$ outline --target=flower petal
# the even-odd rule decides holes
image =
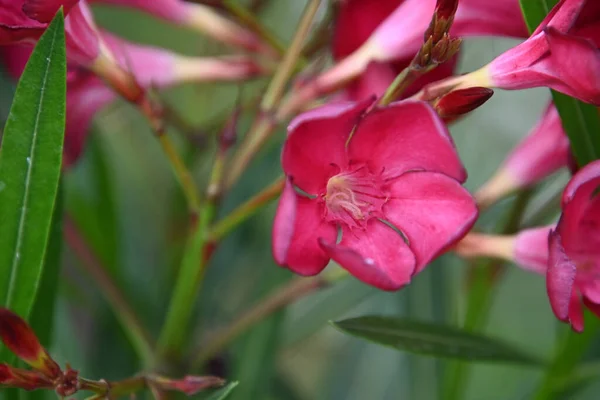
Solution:
[[[563,246],[571,257],[576,257],[576,262],[588,262],[596,258],[600,244],[600,197],[596,193],[600,185],[600,161],[594,161],[583,168],[572,178],[563,192],[562,203],[563,212],[556,230],[561,234]]]
[[[574,291],[574,284],[576,276],[576,266],[566,253],[561,242],[561,236],[555,231],[551,231],[549,238],[549,258],[548,271],[546,277],[546,281],[547,291],[552,309],[558,319],[565,322],[569,321],[571,310],[571,298]]]
[[[572,328],[575,332],[582,332],[584,328],[584,320],[583,309],[581,300],[575,291],[571,295],[570,299],[569,308],[569,314],[568,319],[570,324]]]
[[[372,103],[373,98],[359,103],[335,103],[316,108],[298,116],[288,125],[288,137],[283,147],[282,156],[282,165],[285,172],[300,189],[312,194],[317,194],[324,191],[328,178],[333,174],[337,172],[336,168],[346,164],[345,144],[352,130],[359,120],[364,112]]]
[[[339,12],[336,18],[332,40],[332,53],[335,60],[339,60],[349,55],[360,47],[370,36],[373,32],[403,1],[404,0],[378,0],[374,2],[370,0],[346,0],[341,2]]]
[[[344,230],[341,242],[336,246],[335,242],[322,239],[319,240],[320,245],[328,255],[342,267],[363,282],[381,289],[390,291],[397,290],[409,283],[415,269],[415,257],[400,235],[387,225],[375,219],[370,219],[364,231],[357,229],[352,231]]]
[[[391,223],[404,233],[408,239],[410,248],[414,253],[417,261],[416,272],[420,270],[435,257],[459,240],[470,230],[477,218],[478,211],[473,198],[457,181],[442,174],[429,172],[411,172],[403,175],[391,182],[390,188],[391,198],[384,207],[384,214]]]
[[[524,186],[536,183],[559,169],[568,165],[570,152],[570,146],[568,138],[564,131],[558,112],[554,104],[550,103],[544,114],[523,141],[519,143],[506,159],[503,166],[507,171],[520,185]]]
[[[522,268],[542,275],[546,274],[548,267],[549,252],[548,243],[550,231],[553,229],[553,226],[546,226],[537,228],[524,230],[518,233],[515,239],[514,256],[514,261]]]
[[[538,69],[554,76],[555,83],[551,81],[549,87],[589,103],[600,105],[600,52],[596,45],[591,40],[563,33],[553,28],[546,28],[544,32],[550,48],[550,56],[539,63]]]
[[[321,207],[316,201],[297,195],[289,179],[280,198],[274,222],[272,240],[272,252],[277,263],[288,268],[297,273],[305,276],[318,274],[329,263],[329,257],[321,248],[317,242],[321,238],[330,241],[335,241],[337,234],[336,227],[323,221]]]
[[[29,17],[40,22],[49,23],[55,16],[61,6],[64,8],[65,16],[70,10],[79,0],[24,0],[22,9],[25,14]]]
[[[466,173],[446,127],[432,108],[424,102],[406,100],[394,103],[384,108],[378,108],[368,113],[358,126],[349,144],[348,155],[351,161],[364,162],[368,164],[374,173],[382,172],[386,178],[394,178],[410,170],[423,170],[443,173],[462,182],[466,179]]]

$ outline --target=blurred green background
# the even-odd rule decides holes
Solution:
[[[408,316],[421,320],[460,324],[465,313],[465,267],[455,256],[447,255],[434,262],[409,287],[397,293],[384,293],[350,279],[310,296],[266,320],[238,340],[212,364],[213,370],[241,383],[232,394],[232,400],[407,399],[438,399],[442,390],[442,373],[452,362],[401,353],[346,336],[329,326],[327,321],[368,314]],[[145,325],[156,335],[163,321],[186,233],[185,205],[161,149],[143,120],[130,105],[119,101],[97,115],[85,154],[77,166],[66,174],[64,185],[66,210],[73,216],[113,277],[124,290]],[[136,373],[140,366],[116,318],[99,293],[95,282],[84,273],[70,250],[65,247],[52,353],[60,362],[68,362],[87,377],[117,379]],[[229,236],[217,250],[196,308],[193,336],[196,342],[206,333],[227,323],[248,306],[294,276],[275,265],[270,253],[270,233],[275,204],[271,204]],[[469,173],[468,188],[475,190],[490,176],[514,144],[533,126],[549,98],[547,89],[515,92],[497,92],[488,103],[450,128]],[[550,357],[558,333],[568,328],[558,325],[549,307],[543,278],[511,267],[498,286],[484,332],[502,338],[546,359]],[[200,182],[204,184],[215,146],[212,139],[233,108],[240,89],[236,84],[189,85],[165,91],[165,99],[193,125],[203,129],[208,137],[203,145],[193,147],[180,140],[181,147]],[[220,54],[227,50],[193,32],[182,30],[135,11],[106,7],[94,7],[97,24],[132,41],[162,46],[190,55]],[[532,367],[472,364],[464,399],[529,399],[542,373]],[[221,216],[271,182],[280,173],[279,151],[283,135],[282,130],[254,163],[224,202]],[[284,41],[288,43],[306,0],[270,0],[260,13],[260,19]],[[502,39],[466,40],[461,56],[460,71],[470,71],[484,64],[515,42]],[[489,229],[511,204],[510,198],[482,216],[479,226]],[[13,84],[3,80],[0,92],[0,116],[7,116]],[[557,176],[537,194],[530,208],[566,181],[566,175]],[[264,79],[243,86],[243,97],[250,100],[266,85]],[[597,399],[600,386],[590,386],[569,399]],[[247,113],[241,121],[239,130],[242,134],[253,116]]]

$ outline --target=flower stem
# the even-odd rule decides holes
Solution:
[[[279,196],[285,184],[285,177],[281,176],[257,194],[238,207],[229,214],[219,221],[215,223],[209,233],[209,238],[210,242],[216,243],[220,241],[236,227],[241,223],[253,215],[261,208]]]
[[[467,295],[467,309],[465,317],[464,326],[467,330],[474,331],[480,330],[486,322],[485,317],[489,309],[495,293],[494,288],[505,270],[504,260],[477,259],[470,262],[467,282],[469,289]],[[464,362],[452,362],[446,370],[444,382],[444,398],[448,400],[455,400],[462,399],[466,381],[469,371],[470,365]],[[528,189],[520,192],[506,219],[500,222],[497,230],[502,234],[511,234],[517,231],[526,208],[533,194],[532,190]]]
[[[273,111],[282,98],[288,82],[294,71],[302,50],[303,44],[312,25],[313,20],[322,0],[310,0],[306,5],[292,41],[284,57],[278,67],[264,95],[260,105],[260,111],[250,130],[245,137],[234,157],[228,176],[226,187],[230,187],[237,181],[256,153],[273,132],[276,123],[272,119]]]
[[[252,307],[234,320],[231,325],[219,330],[212,335],[210,340],[206,343],[201,345],[200,350],[193,359],[193,368],[201,368],[204,363],[224,349],[230,343],[253,326],[268,317],[273,313],[289,305],[311,293],[319,289],[325,288],[348,275],[347,271],[340,269],[334,269],[312,278],[297,278],[277,289],[270,295]]]
[[[132,74],[105,57],[99,57],[91,68],[96,74],[104,79],[118,94],[131,103],[137,106],[139,110],[146,119],[155,135],[159,140],[161,146],[183,190],[190,209],[192,213],[197,212],[199,203],[198,191],[192,176],[165,131],[164,108],[157,96],[151,96],[136,80]]]
[[[185,342],[189,322],[197,296],[202,284],[211,251],[207,245],[209,228],[216,213],[217,204],[221,191],[222,174],[226,154],[226,150],[220,148],[217,152],[206,192],[206,199],[200,209],[199,220],[194,221],[195,225],[185,250],[178,276],[169,307],[165,323],[158,342],[158,352],[160,358],[169,358],[178,356]]]
[[[382,106],[388,105],[393,101],[399,98],[405,90],[421,76],[427,71],[424,68],[423,70],[415,69],[412,64],[402,70],[386,90],[386,91],[380,100],[378,104]]]
[[[85,272],[89,274],[98,285],[102,294],[111,306],[114,312],[124,329],[136,352],[145,365],[149,365],[153,360],[152,341],[150,335],[145,329],[137,317],[137,314],[130,305],[121,291],[108,274],[92,250],[85,241],[74,221],[67,216],[64,223],[64,233],[66,241],[76,255],[80,260]]]

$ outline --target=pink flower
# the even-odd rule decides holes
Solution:
[[[600,186],[600,159],[587,165],[575,174],[564,190],[561,203],[562,214],[556,227],[544,227],[524,231],[515,236],[501,236],[470,234],[456,246],[456,251],[465,257],[482,256],[493,256],[514,261],[525,269],[546,275],[546,285],[551,307],[558,320],[570,323],[573,330],[579,332],[583,331],[583,304],[600,318],[600,197],[598,193]]]
[[[98,38],[97,31],[90,12],[85,0],[78,1],[70,0],[57,1],[53,0],[0,0],[0,46],[15,43],[25,43],[34,44],[47,27],[61,5],[65,5],[65,12],[68,13],[65,19],[65,26],[67,55],[70,60],[85,66],[91,65],[98,59],[102,52],[102,45]]]
[[[555,106],[551,102],[539,121],[521,143],[516,146],[506,159],[503,164],[489,181],[479,190],[475,196],[480,206],[487,206],[516,190],[536,183],[553,173],[569,164],[570,156],[570,145]]]
[[[204,33],[216,39],[234,46],[241,47],[251,51],[271,52],[270,48],[265,44],[253,33],[241,27],[230,20],[222,16],[207,6],[202,4],[195,4],[181,0],[89,0],[93,2],[136,8],[176,24],[186,26]]]
[[[582,303],[600,317],[600,198],[597,191],[600,186],[600,161],[595,161],[582,168],[571,180],[563,192],[562,203],[562,214],[556,229],[551,232],[549,242],[549,262],[546,283],[551,306],[558,319],[565,322],[569,322],[575,331],[583,331],[583,318]]]
[[[409,101],[393,103],[388,107],[369,110],[373,99],[359,103],[340,103],[327,105],[300,115],[288,127],[289,134],[282,151],[282,165],[288,179],[278,207],[273,230],[273,255],[278,263],[302,275],[318,274],[332,259],[364,282],[385,290],[397,290],[405,285],[434,258],[462,237],[472,226],[477,216],[477,210],[471,195],[459,184],[466,179],[466,174],[447,130],[432,108],[425,103]],[[338,227],[342,233],[341,242],[336,240]],[[296,187],[310,196],[298,193]]]
[[[561,0],[531,36],[526,41],[502,54],[485,67],[461,79],[463,87],[466,84],[477,86],[495,87],[511,90],[545,86],[592,104],[600,105],[600,7],[596,0]]]
[[[437,0],[344,0],[335,24],[332,51],[337,64],[319,78],[318,86],[325,91],[329,88],[338,86],[339,82],[359,76],[348,88],[347,97],[355,100],[367,98],[373,94],[381,95],[400,71],[407,67],[423,43],[423,35],[431,20]],[[457,36],[496,35],[523,37],[529,36],[520,11],[518,0],[501,0],[493,1],[471,0],[460,0],[451,34]],[[439,80],[452,75],[456,60],[453,59],[420,78],[404,95],[409,96],[425,84]]]
[[[242,56],[214,57],[203,58],[182,56],[164,49],[130,43],[103,31],[100,36],[114,54],[122,68],[129,69],[143,87],[147,88],[151,86],[166,87],[185,82],[193,82],[242,79],[257,74],[257,67],[247,58]],[[66,133],[64,161],[67,166],[73,163],[79,158],[84,147],[87,132],[94,115],[117,98],[117,94],[96,76],[85,70],[70,65],[67,81],[67,110]],[[20,77],[31,52],[31,47],[14,45],[0,48],[0,58],[5,64],[10,75],[16,79]]]

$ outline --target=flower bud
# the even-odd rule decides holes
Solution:
[[[25,362],[51,379],[55,379],[61,375],[61,371],[58,365],[49,355],[39,342],[36,335],[27,323],[17,315],[9,310],[4,308],[0,308],[0,338],[5,345],[18,357]]]
[[[455,90],[434,101],[433,106],[440,116],[445,119],[452,119],[468,113],[474,110],[482,105],[493,96],[493,90],[481,87],[474,87],[472,88]]]
[[[42,388],[49,389],[53,387],[53,382],[48,377],[44,376],[39,373],[12,367],[3,363],[0,366],[0,385],[27,390],[44,389]]]
[[[223,386],[226,382],[221,378],[213,376],[193,376],[187,375],[183,379],[177,380],[156,376],[149,378],[159,389],[178,391],[190,396],[194,395],[201,391],[211,388],[215,388]]]

